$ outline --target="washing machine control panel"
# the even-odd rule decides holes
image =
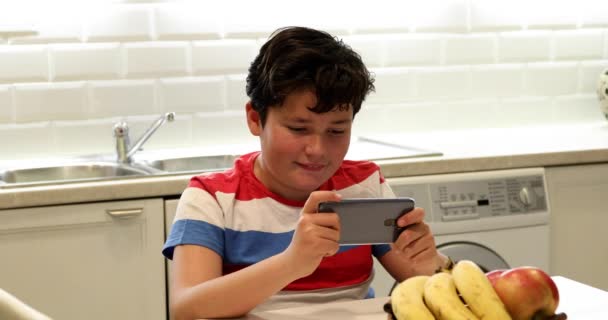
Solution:
[[[494,178],[448,181],[440,181],[409,185],[397,183],[391,185],[397,195],[412,197],[416,200],[418,206],[426,208],[428,221],[453,221],[519,214],[528,214],[547,211],[547,204],[546,193],[543,175],[527,175],[525,176],[514,176]],[[428,215],[429,211],[433,212],[431,216]]]

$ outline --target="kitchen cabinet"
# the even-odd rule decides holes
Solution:
[[[608,163],[600,164],[554,167],[546,168],[546,174],[551,212],[551,273],[555,275],[564,276],[593,286],[604,290],[608,290],[608,235],[606,228],[608,224],[608,207],[606,200],[608,196]]]
[[[180,199],[167,199],[165,202],[165,239],[169,235],[173,221],[175,217],[178,203]],[[167,272],[167,288],[168,302],[170,298],[170,293],[169,293],[172,276],[171,267],[172,261],[166,258],[165,261]]]
[[[177,205],[179,201],[178,199],[171,199],[165,201],[165,239],[169,235],[175,215],[176,215]],[[171,260],[165,259],[167,271],[167,284],[171,283]]]
[[[166,297],[165,264],[161,252],[164,236],[163,199],[145,199],[16,209],[0,210],[0,286],[33,307],[55,319],[69,320],[94,319],[144,319],[166,320]]]

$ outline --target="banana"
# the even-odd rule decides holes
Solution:
[[[483,271],[473,262],[468,260],[461,260],[453,267],[452,274],[456,288],[462,298],[466,303],[469,308],[479,319],[486,320],[511,320],[510,316],[501,300]]]
[[[424,300],[427,306],[438,320],[479,320],[464,304],[460,299],[454,283],[453,277],[450,273],[440,272],[430,277],[425,284],[424,293]]]
[[[391,304],[393,312],[397,320],[433,320],[435,319],[433,315],[426,306],[423,299],[424,288],[425,284],[430,277],[422,275],[411,277],[400,283],[396,286],[391,295]]]

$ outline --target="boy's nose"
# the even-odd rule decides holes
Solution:
[[[321,136],[317,135],[311,135],[308,140],[306,146],[305,150],[306,154],[311,155],[319,155],[324,154],[324,144],[323,139]]]

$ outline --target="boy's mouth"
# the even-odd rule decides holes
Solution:
[[[300,167],[306,170],[311,171],[321,171],[324,167],[325,169],[325,165],[320,164],[302,163],[297,163]]]

